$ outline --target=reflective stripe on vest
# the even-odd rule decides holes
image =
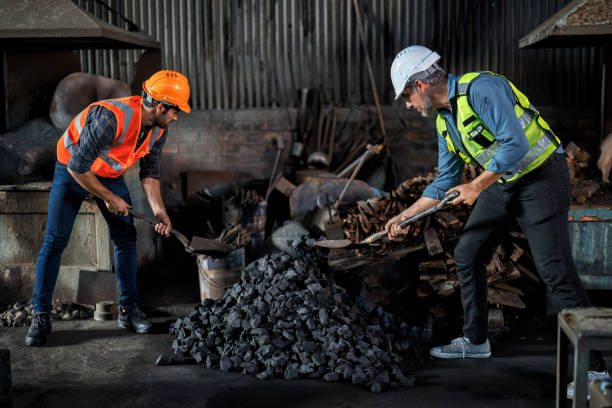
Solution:
[[[76,151],[76,146],[72,141],[69,136],[68,132],[68,128],[62,136],[64,140],[64,147],[69,151],[70,155],[73,155]],[[81,120],[83,113],[84,112],[80,112],[74,120],[79,134],[82,132]]]
[[[478,165],[486,169],[489,163],[497,151],[499,146],[493,135],[471,107],[467,95],[470,86],[474,79],[484,73],[476,72],[462,75],[457,85],[457,128],[465,152],[456,147],[448,131],[446,120],[442,115],[438,114],[436,121],[437,130],[446,140],[449,151],[456,153],[467,163]],[[503,176],[499,182],[507,181],[514,181],[530,171],[536,168],[558,148],[560,142],[532,104],[528,100],[512,83],[502,76],[487,71],[486,74],[499,76],[508,82],[512,89],[516,99],[514,108],[516,116],[526,136],[530,146],[529,150],[518,163],[514,172]]]
[[[159,136],[155,138],[153,137],[150,138],[149,143],[148,149],[150,152],[154,145],[161,136],[163,133],[163,129],[160,128],[155,126],[151,129],[152,135],[159,134]]]
[[[111,157],[110,158],[110,153],[111,147],[100,152],[100,154],[99,158],[109,165],[111,168],[117,172],[122,172],[124,166],[123,166],[117,161]]]
[[[116,147],[120,145],[124,142],[126,134],[130,124],[134,111],[132,107],[125,103],[119,100],[106,100],[102,102],[104,102],[112,104],[116,106],[123,111],[124,115],[123,128],[122,126],[123,131],[121,135],[117,141],[112,145],[112,148]]]

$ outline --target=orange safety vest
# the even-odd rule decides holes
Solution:
[[[92,103],[74,118],[58,142],[57,147],[57,161],[67,165],[71,157],[76,151],[78,141],[84,126],[88,112],[94,106],[103,106],[115,114],[117,121],[116,135],[112,145],[105,148],[91,166],[91,171],[98,176],[114,178],[118,177],[139,159],[149,153],[151,148],[163,133],[163,129],[152,127],[148,134],[146,139],[135,152],[135,149],[141,126],[141,96],[133,96],[125,98],[110,99]]]

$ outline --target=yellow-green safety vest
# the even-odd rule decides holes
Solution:
[[[468,100],[468,93],[470,85],[479,75],[484,74],[494,75],[502,78],[510,84],[516,98],[514,108],[516,116],[521,125],[529,143],[530,149],[519,162],[514,172],[504,176],[497,182],[511,182],[516,180],[539,166],[555,151],[561,143],[533,105],[529,102],[528,98],[503,76],[489,72],[473,72],[462,75],[458,81],[456,97],[457,109],[457,126],[463,146],[463,151],[456,147],[450,136],[446,119],[438,113],[436,123],[438,133],[445,138],[449,151],[459,155],[466,163],[477,165],[486,169],[498,148],[498,143],[491,132],[473,110]]]

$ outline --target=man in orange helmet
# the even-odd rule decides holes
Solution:
[[[168,124],[177,119],[179,111],[190,112],[188,101],[190,90],[187,78],[178,72],[165,70],[156,73],[144,82],[141,96],[104,100],[91,104],[75,117],[57,143],[57,161],[50,195],[46,233],[37,261],[33,300],[35,313],[25,340],[27,346],[42,346],[51,330],[50,314],[52,307],[52,296],[59,271],[61,255],[68,242],[76,216],[83,201],[90,193],[94,195],[97,204],[108,225],[114,246],[114,265],[119,291],[118,326],[139,333],[148,333],[152,325],[137,305],[137,268],[136,235],[132,217],[128,212],[131,202],[122,173],[140,159],[140,177],[145,195],[159,223],[153,228],[160,234],[170,236],[171,224],[161,196],[159,177],[159,167],[162,148],[166,140]]]

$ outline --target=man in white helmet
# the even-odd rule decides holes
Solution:
[[[584,307],[592,305],[579,278],[572,259],[568,231],[568,212],[571,186],[567,167],[560,141],[524,94],[504,77],[488,72],[473,72],[458,76],[446,73],[437,63],[441,58],[437,53],[422,46],[412,46],[400,51],[391,67],[391,77],[397,98],[403,96],[407,109],[415,108],[425,117],[435,117],[439,151],[438,162],[439,174],[414,204],[388,222],[386,228],[391,239],[399,239],[408,232],[397,223],[433,206],[451,191],[456,190],[461,194],[453,203],[475,204],[454,252],[457,274],[460,280],[464,319],[463,335],[442,346],[432,348],[429,353],[436,358],[488,358],[492,354],[487,336],[487,279],[486,266],[507,231],[511,221],[516,220],[528,239],[538,273],[564,308]],[[484,171],[470,183],[460,184],[465,162],[480,166]],[[590,364],[591,376],[605,373],[605,365],[600,353],[593,353]]]

